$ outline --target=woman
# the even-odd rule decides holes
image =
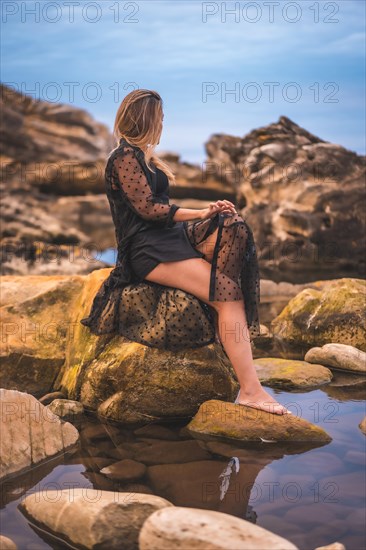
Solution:
[[[169,183],[175,183],[174,175],[167,164],[154,154],[154,148],[160,141],[163,123],[163,108],[161,96],[155,91],[139,89],[128,94],[121,103],[116,116],[114,134],[120,145],[109,155],[105,173],[106,190],[116,231],[118,254],[116,265],[95,296],[89,316],[80,322],[96,334],[117,332],[137,341],[164,348],[169,330],[178,335],[188,315],[178,318],[178,330],[168,315],[179,308],[179,299],[165,299],[167,288],[181,289],[192,296],[192,302],[198,304],[198,328],[203,326],[202,318],[214,322],[216,334],[235,370],[241,388],[235,402],[277,414],[293,414],[276,401],[261,386],[254,367],[249,334],[249,326],[254,333],[259,333],[258,305],[259,301],[259,274],[255,246],[251,229],[228,200],[219,200],[202,209],[183,208],[169,201]],[[197,346],[208,344],[196,327],[189,345]],[[170,328],[165,322],[168,317],[170,321]]]

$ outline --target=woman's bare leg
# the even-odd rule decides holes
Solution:
[[[158,283],[167,286],[181,289],[192,294],[215,309],[218,314],[220,336],[223,346],[236,373],[240,386],[239,402],[277,414],[287,414],[287,409],[280,404],[269,394],[265,390],[259,381],[253,361],[251,346],[243,301],[209,301],[209,285],[211,269],[211,264],[202,258],[192,258],[186,260],[160,263],[146,276],[146,280]]]

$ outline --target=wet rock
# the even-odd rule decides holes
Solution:
[[[291,360],[270,357],[255,359],[255,365],[257,374],[261,383],[267,386],[289,390],[303,388],[310,388],[323,385],[329,383],[332,379],[332,372],[321,364],[313,364],[307,361]]]
[[[64,420],[68,421],[72,423],[79,423],[82,419],[84,415],[84,408],[82,404],[77,401],[70,400],[66,399],[57,399],[47,406],[52,412]]]
[[[41,403],[46,406],[56,399],[66,399],[67,396],[64,393],[57,391],[55,392],[48,393],[43,396],[39,398],[40,403]]]
[[[124,481],[137,481],[145,475],[146,471],[146,466],[140,462],[134,460],[128,459],[124,459],[102,469],[101,473],[112,479]]]
[[[278,339],[282,341],[293,349],[307,351],[314,346],[322,346],[329,343],[338,343],[352,346],[362,351],[366,351],[366,325],[365,320],[366,314],[364,306],[366,295],[366,281],[361,279],[353,279],[346,278],[332,281],[322,287],[320,291],[309,287],[290,300],[279,316],[274,319],[271,324],[271,329]]]
[[[285,539],[263,528],[248,521],[219,512],[192,508],[176,507],[157,511],[146,520],[141,530],[139,538],[139,550],[170,550],[174,548],[184,550],[190,546],[196,549],[225,550],[229,548],[242,549],[262,550],[266,548],[273,550],[296,550],[297,547]]]
[[[171,507],[171,503],[157,496],[141,494],[135,495],[128,493],[77,488],[72,488],[68,490],[48,491],[47,503],[37,492],[28,496],[19,504],[20,510],[30,519],[64,540],[72,544],[81,546],[88,549],[107,548],[111,550],[138,550],[138,534],[145,520],[154,512],[165,507]]]
[[[366,353],[352,346],[343,344],[333,343],[329,343],[319,347],[311,348],[306,354],[304,360],[313,363],[317,363],[342,370],[366,374]]]
[[[202,404],[197,413],[187,427],[192,436],[196,438],[207,436],[214,436],[231,440],[258,442],[265,440],[276,442],[329,442],[333,439],[321,428],[295,415],[282,415],[274,414],[247,406],[224,402],[216,400],[211,400]]]
[[[0,389],[0,398],[1,402],[0,413],[1,436],[0,441],[1,449],[0,480],[26,471],[42,462],[58,455],[75,446],[79,438],[78,432],[72,424],[61,421],[57,416],[34,397],[29,394],[13,390]]]

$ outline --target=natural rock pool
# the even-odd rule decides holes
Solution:
[[[51,491],[69,490],[71,499],[73,488],[82,488],[88,500],[88,489],[128,492],[132,499],[139,499],[139,493],[148,493],[163,497],[175,505],[218,511],[251,521],[289,540],[301,550],[308,550],[337,541],[343,543],[347,550],[362,550],[365,546],[365,437],[358,425],[365,416],[365,376],[349,374],[334,370],[332,382],[312,391],[288,392],[266,388],[276,399],[302,418],[324,429],[332,438],[331,442],[322,446],[308,442],[281,447],[275,443],[249,444],[240,446],[236,443],[216,440],[206,441],[192,439],[185,427],[188,421],[165,424],[158,424],[128,429],[89,415],[79,427],[81,437],[80,444],[75,452],[42,465],[28,473],[7,481],[2,485],[1,533],[11,538],[21,550],[56,549],[69,547],[63,542],[28,522],[17,506],[30,494],[39,492],[44,506],[52,507]],[[126,459],[122,465],[111,466]]]

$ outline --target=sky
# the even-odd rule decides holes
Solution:
[[[112,131],[115,115],[124,96],[137,87],[157,90],[163,99],[164,129],[157,151],[173,151],[179,153],[183,161],[201,163],[206,159],[204,144],[212,134],[221,133],[242,137],[252,130],[276,122],[283,114],[320,138],[343,146],[360,154],[365,154],[365,3],[361,0],[299,1],[209,2],[190,0],[101,1],[65,0],[22,1],[2,0],[1,5],[1,81],[36,98],[83,108]]]

